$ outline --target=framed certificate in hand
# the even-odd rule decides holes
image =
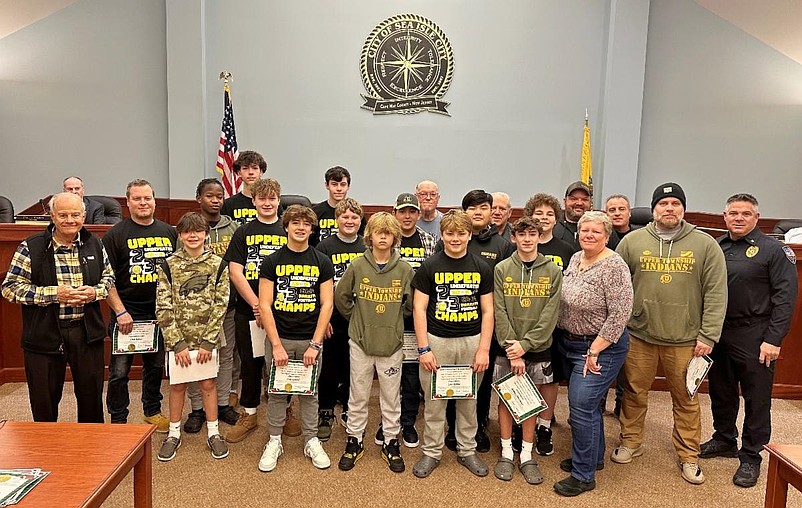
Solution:
[[[271,369],[268,389],[268,393],[272,394],[307,395],[314,395],[317,387],[317,374],[318,364],[316,363],[310,366],[305,366],[302,360],[290,360],[286,366],[278,367],[273,363]]]
[[[158,343],[159,329],[156,321],[134,321],[132,329],[129,334],[124,334],[120,333],[117,325],[115,324],[112,337],[112,354],[129,354],[158,352]]]
[[[525,373],[519,376],[511,372],[492,384],[500,399],[512,416],[516,425],[548,408],[548,406],[529,375]]]
[[[445,365],[439,367],[431,376],[431,396],[432,400],[441,399],[476,399],[477,381],[476,375],[471,365]]]

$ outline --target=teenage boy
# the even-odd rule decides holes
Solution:
[[[324,442],[330,438],[334,419],[334,409],[338,399],[342,406],[341,421],[344,427],[348,418],[350,373],[349,368],[349,327],[348,320],[339,313],[335,307],[326,335],[326,353],[322,359],[319,388],[319,407],[318,438]],[[334,268],[334,282],[335,288],[354,258],[364,255],[365,245],[362,236],[358,233],[361,227],[363,212],[361,205],[353,198],[345,198],[336,205],[335,214],[338,225],[338,231],[318,244],[316,248],[332,261]]]
[[[427,259],[417,271],[411,285],[414,289],[413,312],[419,359],[421,384],[426,392],[423,455],[412,469],[416,477],[425,478],[439,465],[443,448],[446,400],[432,400],[431,385],[432,373],[442,365],[472,365],[479,382],[489,363],[489,353],[494,324],[492,268],[484,261],[467,251],[472,228],[471,220],[465,212],[453,210],[445,214],[441,221],[441,232],[444,248]],[[486,464],[477,456],[475,436],[477,431],[476,402],[476,398],[456,400],[456,437],[458,444],[458,462],[478,476],[485,476],[489,473]]]
[[[309,245],[309,238],[318,218],[310,208],[299,205],[290,205],[282,216],[282,223],[287,233],[287,244],[265,260],[260,269],[259,306],[269,345],[266,349],[265,361],[279,367],[287,365],[289,360],[302,360],[307,367],[319,362],[325,334],[333,309],[333,285],[334,267],[327,257]],[[286,419],[286,396],[272,394],[268,396],[267,411],[270,438],[265,447],[258,465],[260,471],[269,472],[275,469],[279,456],[283,453],[281,436]],[[316,393],[300,397],[301,424],[305,442],[304,453],[318,470],[330,467],[330,461],[317,436],[318,397]]]
[[[345,451],[339,461],[339,468],[344,471],[351,470],[364,453],[363,438],[367,422],[369,400],[375,372],[378,377],[382,427],[385,431],[381,454],[392,472],[403,472],[405,468],[399,447],[401,407],[400,393],[403,346],[404,317],[412,314],[411,280],[415,272],[400,256],[396,248],[400,244],[401,230],[396,218],[386,212],[376,212],[368,221],[365,240],[368,249],[363,256],[354,260],[335,290],[335,302],[342,315],[349,320],[350,349],[351,409],[347,423],[347,441]]]
[[[315,227],[309,244],[315,246],[323,240],[336,234],[338,230],[338,224],[336,216],[335,209],[338,203],[347,197],[347,194],[350,188],[351,178],[350,172],[347,169],[340,166],[334,166],[326,171],[324,176],[325,180],[325,186],[328,192],[327,199],[312,208],[318,218],[318,222]],[[360,225],[359,232],[361,235],[364,230],[364,225]]]
[[[229,262],[230,278],[238,294],[235,306],[235,337],[240,358],[242,386],[240,401],[243,410],[234,427],[230,429],[226,436],[228,443],[240,442],[257,428],[257,409],[259,404],[262,373],[265,363],[264,356],[254,357],[251,333],[251,323],[255,321],[258,328],[264,328],[265,324],[259,310],[259,270],[265,259],[287,243],[286,232],[277,218],[281,189],[279,182],[270,178],[256,181],[252,186],[253,200],[257,213],[257,218],[236,230],[224,258]]]
[[[109,324],[109,337],[116,326],[124,335],[131,332],[134,321],[151,321],[156,319],[156,293],[158,277],[157,265],[175,250],[177,235],[174,228],[154,217],[156,203],[153,188],[149,182],[138,179],[129,183],[126,190],[126,196],[130,217],[114,225],[103,237],[103,243],[115,273],[115,286],[110,289],[107,301],[113,316]],[[161,412],[161,384],[163,375],[164,349],[162,334],[159,333],[158,352],[142,354],[142,402],[145,421],[156,426],[158,432],[166,433],[169,429],[169,421]],[[111,355],[106,402],[112,423],[126,423],[129,412],[128,408],[130,401],[128,386],[129,376],[134,354]]]
[[[200,181],[196,189],[196,200],[199,204],[200,214],[210,226],[206,238],[206,246],[211,252],[220,257],[224,256],[232,237],[239,225],[228,216],[220,214],[220,210],[224,200],[223,184],[215,178],[208,178]],[[236,346],[234,326],[234,306],[236,290],[232,288],[223,323],[223,334],[218,350],[219,372],[216,380],[217,394],[217,417],[228,425],[235,425],[240,414],[230,405],[230,393],[236,393],[239,380],[233,378],[234,355]],[[196,433],[200,431],[206,418],[200,389],[197,383],[191,383],[187,388],[187,394],[191,403],[191,410],[184,424],[184,431],[188,433]],[[179,234],[179,247],[182,241]]]
[[[156,308],[157,318],[163,334],[166,350],[174,352],[175,364],[168,364],[168,374],[189,366],[194,362],[202,364],[212,360],[214,350],[219,349],[222,325],[230,292],[228,273],[225,262],[206,247],[210,226],[201,214],[188,212],[180,219],[176,228],[182,247],[159,267],[159,280],[157,289]],[[203,405],[206,415],[208,435],[207,444],[214,459],[221,459],[228,456],[228,447],[219,432],[217,413],[218,397],[215,376],[198,382],[203,396]],[[172,460],[181,444],[180,425],[188,383],[171,384],[169,397],[170,415],[169,432],[158,453],[158,459],[163,462]],[[190,355],[190,351],[197,352],[194,361]]]
[[[238,225],[242,226],[254,219],[258,215],[257,208],[252,199],[253,195],[252,186],[261,179],[263,174],[267,171],[267,164],[263,156],[254,151],[244,151],[239,153],[238,157],[233,166],[234,173],[239,176],[243,183],[243,187],[241,191],[225,200],[220,213],[231,217]]]
[[[516,247],[516,253],[496,266],[494,276],[495,329],[497,342],[506,350],[506,356],[496,357],[494,382],[513,371],[517,375],[528,374],[543,396],[549,407],[535,417],[530,417],[522,423],[523,439],[519,460],[521,471],[529,484],[542,483],[543,477],[532,455],[536,423],[550,423],[557,397],[558,386],[553,380],[551,353],[552,335],[558,320],[562,274],[560,269],[538,251],[538,242],[543,228],[536,219],[525,216],[513,223],[511,236]],[[495,476],[502,480],[511,480],[514,469],[512,442],[513,418],[506,406],[500,401],[498,409],[501,440],[501,456],[495,468]],[[550,432],[545,440],[538,433],[537,452],[541,455],[552,455],[553,449]]]

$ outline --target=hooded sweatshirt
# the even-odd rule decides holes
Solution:
[[[404,317],[412,314],[412,294],[410,284],[415,272],[410,265],[401,259],[398,250],[394,249],[388,262],[383,269],[379,269],[372,252],[369,248],[363,256],[353,260],[335,288],[335,304],[340,313],[350,321],[348,330],[351,341],[358,345],[367,355],[386,357],[391,356],[403,346]]]
[[[524,265],[516,251],[511,257],[500,262],[495,268],[494,279],[495,330],[498,343],[504,347],[507,340],[519,341],[525,353],[524,358],[533,361],[550,361],[549,347],[552,343],[552,333],[558,321],[562,275],[560,268],[548,258],[539,253],[530,269]]]
[[[698,340],[710,346],[718,342],[721,332],[727,304],[727,274],[724,256],[716,241],[709,235],[683,220],[677,233],[672,240],[662,240],[657,233],[654,222],[625,236],[617,250],[629,267],[633,277],[634,299],[632,316],[628,323],[628,329],[633,336],[653,344],[667,346],[692,346]]]
[[[471,239],[468,244],[468,252],[481,258],[488,263],[491,270],[502,260],[507,258],[516,250],[513,244],[498,234],[497,226],[491,224],[478,233],[472,235]],[[435,251],[438,252],[444,249],[443,241],[441,238],[436,245]]]

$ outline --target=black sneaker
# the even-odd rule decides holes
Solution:
[[[737,486],[746,488],[750,488],[755,486],[758,480],[760,473],[760,465],[751,463],[741,462],[738,469],[733,477],[733,483]]]
[[[230,405],[224,406],[218,406],[218,419],[229,425],[235,425],[239,417],[239,413]]]
[[[490,440],[488,436],[484,427],[479,427],[475,436],[476,442],[476,451],[482,453],[490,451],[491,445]]]
[[[566,497],[573,497],[585,492],[595,489],[596,485],[596,481],[587,482],[583,482],[571,476],[568,477],[554,484],[554,490],[559,494]]]
[[[714,439],[710,439],[709,441],[701,444],[699,457],[704,459],[716,457],[724,457],[733,458],[738,457],[738,449],[737,445]]]
[[[332,432],[332,428],[334,417],[333,411],[329,410],[323,410],[319,412],[318,428],[317,437],[321,442],[325,442],[329,440],[331,436]]]
[[[339,461],[338,466],[340,470],[347,471],[351,470],[359,459],[363,456],[364,450],[363,444],[354,437],[348,437],[345,451],[342,455]]]
[[[403,444],[407,447],[411,448],[415,448],[419,446],[419,437],[414,425],[407,426],[402,427],[402,432]]]
[[[511,447],[515,453],[520,453],[522,449],[522,426],[515,424],[513,426],[511,440]]]
[[[452,451],[457,451],[457,441],[454,430],[449,428],[447,431],[445,438],[444,443],[447,448]]]
[[[374,442],[376,445],[383,446],[384,444],[384,440],[383,427],[381,423],[380,424],[375,435]]]
[[[387,444],[383,445],[381,454],[383,458],[387,463],[391,471],[398,473],[404,472],[405,466],[402,458],[400,454],[400,447],[397,439],[393,439]]]
[[[536,429],[536,454],[543,456],[549,456],[553,454],[554,450],[552,439],[552,433],[551,429],[539,424]]]
[[[198,433],[201,429],[203,425],[206,420],[205,413],[203,409],[199,409],[197,410],[192,410],[189,414],[187,419],[184,425],[184,431],[191,434]]]

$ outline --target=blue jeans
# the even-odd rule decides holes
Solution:
[[[135,355],[124,354],[110,356],[108,388],[106,398],[106,404],[111,423],[126,423],[129,413],[128,407],[130,402],[128,387],[129,375],[133,360]],[[163,337],[159,331],[158,352],[142,354],[142,392],[141,399],[143,406],[143,412],[146,417],[153,416],[160,413],[162,400],[161,387],[165,354]],[[114,319],[108,328],[110,337],[113,330]]]
[[[601,368],[600,375],[589,373],[583,377],[582,373],[585,362],[585,355],[592,341],[588,340],[570,340],[561,335],[559,345],[560,353],[567,359],[570,369],[565,372],[570,374],[568,394],[572,435],[572,476],[583,482],[593,481],[595,477],[596,465],[604,463],[605,449],[605,435],[600,401],[616,378],[625,360],[629,346],[629,336],[625,329],[617,343],[613,344],[601,352],[598,359]]]

